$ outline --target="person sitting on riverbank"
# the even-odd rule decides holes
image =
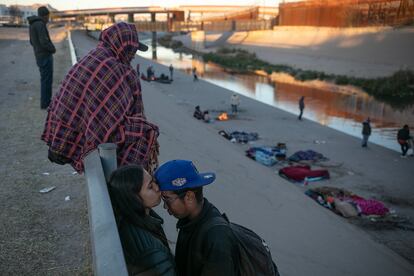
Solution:
[[[408,125],[404,125],[403,128],[400,129],[397,134],[397,140],[401,147],[402,153],[401,157],[406,157],[407,152],[410,147],[410,144],[413,138],[410,135],[409,129]]]
[[[155,78],[154,80],[157,82],[169,84],[173,81],[168,77],[168,76],[163,73],[160,76]]]
[[[203,112],[203,121],[206,123],[210,123],[211,119],[210,115],[209,114],[209,110],[208,112],[207,110]]]
[[[203,118],[203,113],[200,108],[200,106],[196,106],[193,114],[193,117],[199,120],[202,120]]]
[[[109,183],[109,192],[117,224],[119,234],[129,275],[175,275],[175,265],[173,257],[170,250],[166,236],[162,227],[163,220],[152,208],[158,206],[161,200],[161,193],[158,186],[151,175],[141,166],[135,165],[131,165],[118,168],[111,176]]]
[[[152,66],[149,66],[147,69],[147,80],[151,81],[155,80],[155,74],[154,70]]]
[[[80,173],[84,171],[83,158],[103,143],[115,143],[117,148],[118,165],[133,164],[141,164],[147,171],[152,172],[157,166],[158,145],[157,140],[159,133],[158,127],[147,120],[145,115],[140,83],[138,74],[130,64],[135,55],[137,50],[146,51],[149,47],[140,43],[135,25],[120,22],[106,29],[101,33],[98,45],[70,69],[63,81],[58,92],[51,102],[41,139],[46,142],[49,147],[49,161],[60,164],[70,163],[76,171]]]

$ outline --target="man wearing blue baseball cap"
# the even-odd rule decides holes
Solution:
[[[173,160],[161,165],[154,175],[161,191],[164,205],[170,215],[174,216],[178,219],[177,226],[179,230],[175,253],[176,271],[179,276],[208,275],[221,276],[239,275],[238,263],[239,257],[238,243],[228,224],[224,223],[212,226],[212,220],[216,221],[221,219],[225,221],[218,209],[205,198],[203,196],[203,186],[213,183],[215,179],[215,173],[199,173],[193,163],[187,160]]]

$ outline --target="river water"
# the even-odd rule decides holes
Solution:
[[[397,130],[405,124],[413,126],[414,118],[414,103],[404,107],[393,107],[386,103],[375,99],[364,92],[351,87],[337,87],[321,82],[306,84],[283,75],[271,77],[254,74],[237,74],[229,73],[219,65],[203,62],[201,57],[180,53],[175,53],[170,49],[157,45],[155,50],[157,62],[168,66],[173,63],[174,68],[191,74],[191,69],[196,67],[198,75],[201,79],[248,97],[294,114],[298,114],[298,101],[301,96],[305,96],[305,106],[304,117],[308,119],[338,130],[356,137],[361,137],[362,121],[369,117],[373,131],[369,141],[383,146],[400,152],[400,148],[396,141]],[[139,55],[149,59],[154,59],[153,49],[149,40],[144,42],[151,48],[146,52],[140,52]]]

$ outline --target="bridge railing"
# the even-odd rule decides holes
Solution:
[[[243,31],[266,30],[272,29],[275,24],[275,19],[269,19],[267,20],[236,20],[214,21],[181,21],[169,23],[157,21],[159,22],[142,21],[134,23],[138,31],[149,32],[166,32],[170,31],[174,32],[185,31],[216,31],[220,32],[235,31]],[[84,23],[85,27],[89,30],[103,30],[114,23],[107,23],[103,24],[95,23]]]
[[[202,30],[207,31],[224,31],[222,32],[231,31],[240,31],[261,30],[272,29],[275,24],[274,18],[269,20],[236,20],[214,21],[204,21],[182,22],[174,22],[171,26],[170,31],[198,31]]]

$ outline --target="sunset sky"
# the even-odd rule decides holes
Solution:
[[[65,0],[52,0],[45,2],[37,0],[2,0],[1,4],[11,5],[15,4],[24,5],[30,5],[36,3],[48,3],[55,8],[59,10],[81,9],[113,7],[128,7],[149,6],[153,5],[158,6],[168,6],[191,5],[250,5],[273,6],[284,0],[229,0],[225,1],[221,0],[195,0],[191,1],[187,0],[142,0],[138,1],[128,0],[121,1],[103,0],[98,1],[94,0],[71,1]],[[293,0],[286,0],[285,2],[293,2]]]

